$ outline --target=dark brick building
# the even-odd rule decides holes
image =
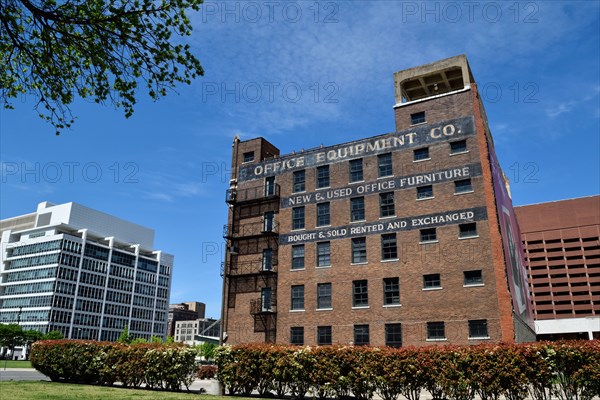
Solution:
[[[515,208],[521,230],[521,236],[525,248],[530,287],[533,303],[536,330],[539,339],[566,338],[579,338],[590,339],[600,337],[600,196],[587,197],[522,206]]]
[[[280,155],[279,149],[264,139],[234,140],[232,151],[232,181],[226,197],[230,212],[224,234],[228,244],[222,272],[224,277],[223,335],[227,343],[264,342],[315,344],[425,345],[433,342],[462,344],[492,341],[524,341],[534,339],[522,248],[507,185],[495,156],[493,142],[477,87],[464,55],[395,73],[395,132],[331,146]]]
[[[167,334],[169,336],[175,337],[176,333],[176,322],[181,321],[191,321],[205,318],[205,303],[197,302],[185,302],[177,304],[170,304],[169,307],[168,317]]]

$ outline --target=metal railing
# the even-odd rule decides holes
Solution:
[[[239,261],[234,261],[229,263],[225,262],[222,262],[221,267],[221,276],[228,275],[249,275],[263,273],[272,273],[277,272],[277,259],[274,255],[270,261],[266,260]]]
[[[234,238],[258,236],[268,234],[277,234],[278,230],[278,226],[275,220],[263,220],[261,221],[239,225],[240,224],[225,224],[223,227],[223,237],[228,238]]]
[[[265,199],[271,198],[275,198],[279,197],[280,193],[280,186],[276,184],[265,186],[260,186],[251,188],[241,189],[226,189],[226,202],[231,203],[235,203]]]
[[[250,300],[250,312],[252,315],[263,314],[271,314],[276,313],[276,298],[273,296],[268,304],[264,304],[263,300],[261,298]]]

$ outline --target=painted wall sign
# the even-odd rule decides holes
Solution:
[[[493,184],[497,208],[497,212],[505,259],[509,290],[512,298],[514,312],[533,329],[534,328],[533,319],[532,303],[529,292],[525,255],[524,251],[517,219],[512,205],[512,201],[506,183],[504,174],[497,159],[491,139],[488,139],[488,150],[489,150]]]
[[[302,231],[292,232],[285,234],[279,236],[279,243],[283,245],[304,243],[323,240],[323,241],[363,236],[373,234],[391,233],[395,232],[457,224],[487,220],[487,214],[486,207],[473,208],[426,215],[400,218],[388,219],[366,223],[358,223],[349,225],[309,231]]]
[[[453,168],[401,177],[387,179],[380,179],[375,182],[344,187],[299,194],[281,199],[281,207],[285,208],[308,204],[338,200],[346,198],[402,189],[406,189],[424,185],[444,182],[459,179],[464,179],[479,176],[481,175],[481,164],[476,163],[461,167]]]
[[[239,167],[238,182],[248,181],[284,173],[305,168],[347,160],[364,156],[374,155],[400,149],[415,147],[448,140],[454,138],[459,138],[475,134],[473,116],[445,121],[437,124],[424,125],[411,129],[383,135],[371,138],[329,147],[313,149],[300,154],[293,154],[253,164],[245,165]]]

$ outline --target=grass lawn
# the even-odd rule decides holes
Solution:
[[[32,368],[31,363],[30,361],[22,361],[4,360],[0,360],[0,369],[4,369],[5,365],[6,362],[6,368]]]
[[[9,381],[7,382],[0,382],[0,391],[2,399],[36,400],[57,399],[63,400],[78,399],[120,399],[168,400],[191,399],[202,397],[212,400],[224,400],[226,397],[216,396],[200,395],[196,393],[181,393],[135,389],[127,389],[121,388],[51,382]],[[236,400],[241,400],[244,398],[236,397]],[[226,399],[231,400],[231,396]]]

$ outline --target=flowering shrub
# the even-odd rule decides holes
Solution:
[[[518,345],[436,346],[417,348],[409,347],[400,349],[369,347],[335,346],[311,347],[259,344],[219,347],[214,354],[218,368],[217,378],[230,394],[249,394],[256,390],[264,397],[274,392],[280,398],[287,394],[299,399],[309,394],[316,397],[345,399],[352,394],[357,399],[370,400],[376,392],[383,400],[398,400],[401,395],[409,400],[418,400],[422,389],[429,391],[433,399],[472,400],[476,393],[483,400],[497,400],[503,396],[508,400],[523,400],[529,393],[534,400],[566,399],[589,400],[600,395],[600,341],[591,341],[545,342]]]
[[[98,343],[90,341],[50,340],[36,342],[32,345],[31,358],[32,365],[39,371],[47,376],[53,381],[64,380],[69,382],[88,383],[112,383],[112,377],[102,370],[113,343]]]
[[[197,375],[199,379],[211,379],[215,378],[217,371],[217,367],[213,365],[203,365],[199,367],[197,371]]]
[[[35,342],[32,347],[31,356],[32,366],[54,381],[62,380],[70,382],[96,384],[111,385],[115,382],[120,382],[126,387],[138,387],[144,384],[152,388],[159,388],[174,391],[180,391],[183,384],[187,389],[193,381],[196,369],[195,362],[195,351],[185,346],[179,345],[147,344],[135,344],[129,345],[120,343],[74,340],[49,340]]]

